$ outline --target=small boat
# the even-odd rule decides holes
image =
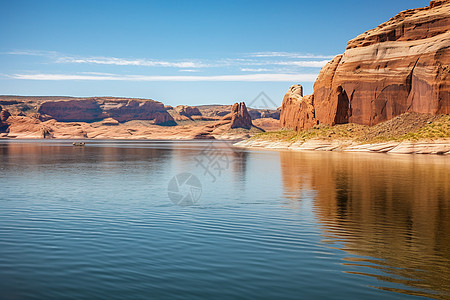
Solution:
[[[85,142],[73,142],[73,146],[76,146],[81,147],[85,146]]]

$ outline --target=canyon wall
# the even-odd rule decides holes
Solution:
[[[432,114],[450,114],[450,0],[431,1],[429,7],[405,10],[376,28],[368,31],[349,41],[345,53],[337,56],[323,67],[314,85],[314,95],[302,97],[292,96],[292,86],[284,98],[281,122],[283,127],[297,130],[310,128],[317,124],[335,125],[349,122],[366,125],[374,125],[406,112],[412,112]]]
[[[72,100],[68,101],[51,101],[42,103],[38,111],[39,114],[48,116],[58,121],[69,122],[75,121],[86,122],[92,122],[100,120],[104,118],[103,112],[99,104],[94,100]]]

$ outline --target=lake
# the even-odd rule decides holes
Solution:
[[[0,299],[350,299],[391,299],[450,298],[450,157],[326,152],[268,152],[233,149],[230,143],[205,141],[88,141],[85,147],[72,147],[72,141],[54,140],[21,141],[1,140],[0,147]]]

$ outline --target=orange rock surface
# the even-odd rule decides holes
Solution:
[[[284,127],[295,129],[309,128],[317,124],[335,125],[349,122],[367,125],[374,125],[406,112],[434,114],[450,114],[450,0],[431,1],[428,7],[403,11],[388,21],[348,42],[346,51],[335,58],[323,67],[314,85],[314,94],[307,99],[294,101],[291,90],[286,95],[283,105],[288,110],[283,112],[282,123]]]

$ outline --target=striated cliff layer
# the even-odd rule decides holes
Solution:
[[[54,119],[61,122],[95,122],[107,118],[112,118],[120,122],[127,122],[133,120],[154,120],[156,124],[167,125],[176,123],[167,111],[163,103],[157,101],[144,99],[133,99],[107,98],[91,98],[89,99],[83,99],[56,101],[48,101],[41,104],[38,110],[39,116],[42,121],[50,119]]]
[[[155,120],[155,123],[164,123],[171,122],[175,123],[173,119],[170,115],[166,110],[163,103],[156,101],[149,100],[143,101],[131,100],[124,105],[120,105],[117,107],[107,110],[106,108],[104,113],[108,115],[112,118],[120,122],[125,122],[133,120]]]
[[[68,122],[75,121],[88,122],[92,122],[100,120],[104,118],[103,112],[100,107],[99,103],[92,99],[93,100],[81,100],[59,101],[51,101],[42,103],[38,111],[39,114],[48,116],[58,121]]]
[[[374,125],[392,118],[406,112],[412,112],[432,114],[450,114],[450,0],[431,1],[428,7],[403,11],[388,21],[348,42],[346,51],[335,58],[323,67],[314,85],[314,95],[304,97],[293,95],[292,86],[284,98],[281,121],[282,127],[295,129],[310,128],[317,124],[325,124],[330,125],[348,123],[354,123],[366,125]]]

